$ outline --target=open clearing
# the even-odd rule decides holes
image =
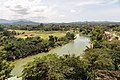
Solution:
[[[65,32],[61,31],[34,31],[20,30],[14,30],[14,31],[15,31],[20,34],[15,36],[18,38],[21,38],[34,37],[38,36],[44,39],[48,39],[50,35],[52,35],[57,37],[61,37],[65,36]],[[8,31],[13,31],[13,30],[10,30]],[[31,36],[26,36],[29,35]]]

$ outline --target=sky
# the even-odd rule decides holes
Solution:
[[[15,20],[16,20],[20,19],[25,20],[23,19],[37,22],[67,22],[84,21],[115,21],[120,22],[120,0],[0,0],[0,19]]]

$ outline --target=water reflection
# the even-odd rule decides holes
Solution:
[[[82,54],[87,47],[86,46],[90,47],[89,46],[89,39],[84,37],[79,36],[79,34],[77,34],[76,37],[77,38],[73,41],[62,47],[58,48],[53,51],[54,52],[61,56],[61,55],[68,54],[74,54],[78,55]]]

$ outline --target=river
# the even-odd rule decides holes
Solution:
[[[22,59],[17,60],[14,62],[13,62],[15,66],[11,73],[11,75],[16,76],[20,76],[22,74],[23,66],[29,62],[33,61],[34,59],[34,58],[43,56],[44,55],[55,53],[61,56],[65,54],[73,54],[78,55],[82,54],[87,47],[85,46],[88,46],[89,48],[90,44],[89,42],[90,42],[89,38],[84,37],[80,36],[79,35],[78,33],[76,36],[76,39],[73,41],[72,41],[69,43],[61,47],[56,48],[46,53],[42,53],[32,56]],[[8,80],[12,80],[14,79],[10,79]]]

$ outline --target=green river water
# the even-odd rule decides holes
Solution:
[[[90,44],[89,42],[90,42],[89,38],[83,37],[78,35],[80,34],[77,34],[76,36],[76,39],[73,41],[61,47],[56,48],[46,53],[41,53],[36,55],[30,56],[26,58],[17,60],[14,62],[13,62],[15,66],[11,73],[11,75],[16,76],[20,76],[22,74],[23,66],[29,62],[33,61],[34,59],[34,58],[43,56],[44,55],[55,53],[61,56],[65,54],[72,54],[79,55],[83,53],[84,53],[84,51],[87,47],[85,46],[88,46],[89,48]],[[10,80],[12,80],[11,78]]]

